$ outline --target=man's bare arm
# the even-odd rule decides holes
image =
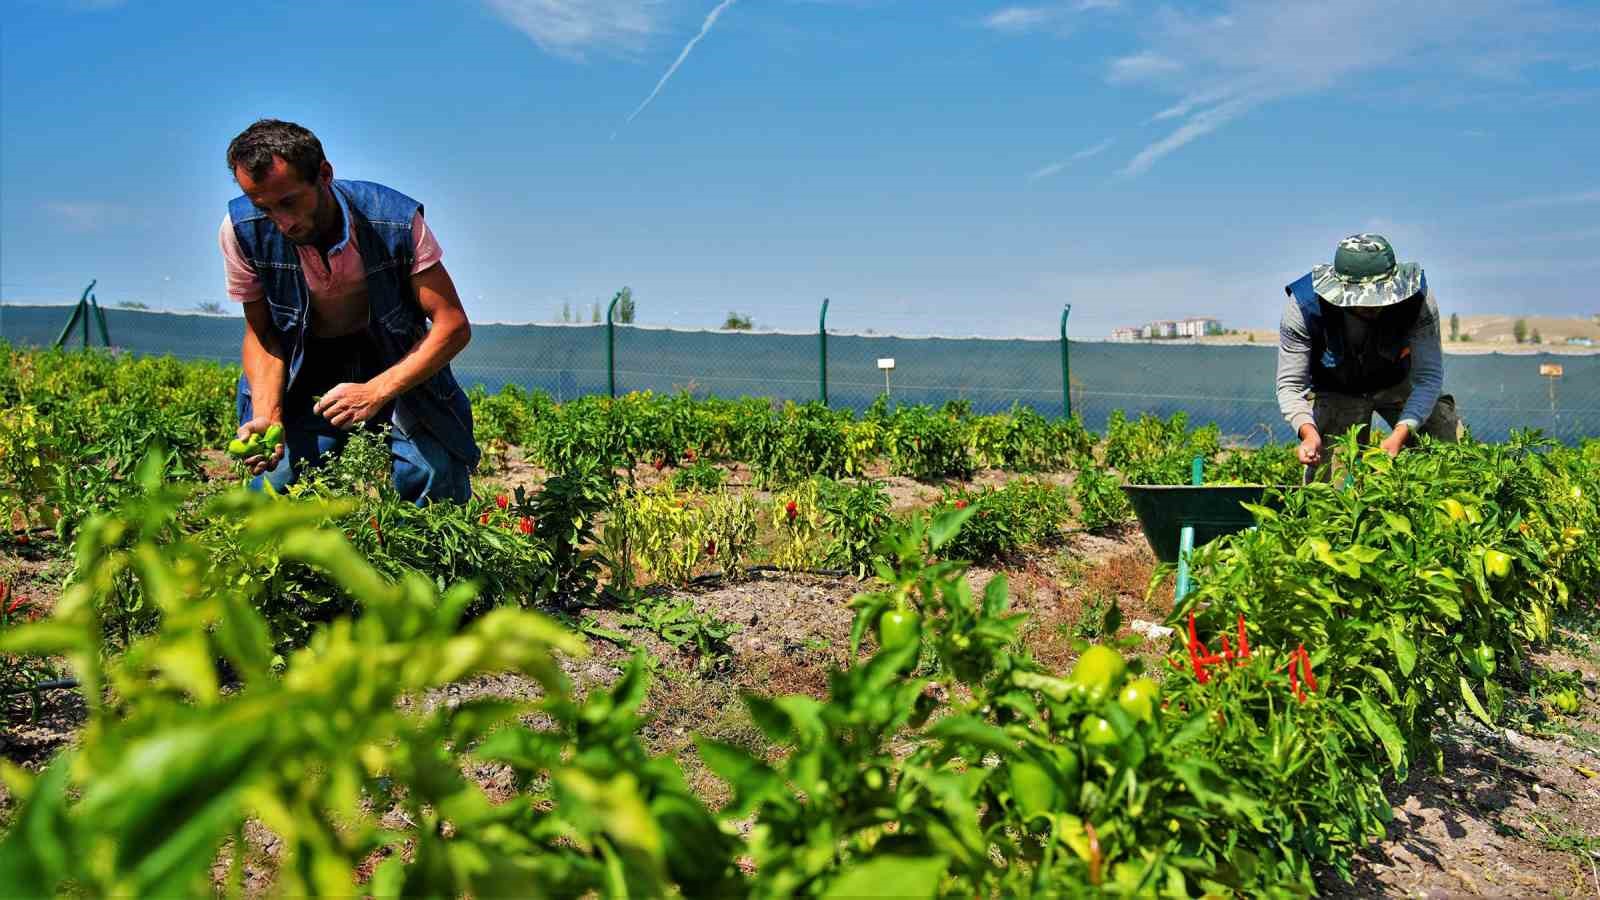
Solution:
[[[366,383],[340,385],[329,391],[315,410],[338,428],[348,428],[372,418],[391,401],[409,391],[445,367],[470,341],[471,331],[469,322],[454,285],[443,264],[439,263],[412,276],[412,282],[424,313],[433,325],[423,339],[395,364]]]
[[[237,437],[246,440],[251,433],[263,433],[271,423],[283,421],[282,403],[287,375],[287,364],[273,328],[267,303],[262,301],[244,303],[246,323],[241,351],[242,366],[250,387],[253,418],[239,427]],[[255,457],[245,460],[245,464],[256,474],[276,466],[281,456],[281,448],[274,448],[268,457]]]

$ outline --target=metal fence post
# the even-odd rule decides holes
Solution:
[[[97,297],[91,294],[90,300],[94,313],[100,336],[105,347],[110,348],[111,344],[105,317],[102,307],[97,303]]]
[[[83,317],[83,341],[86,349],[88,345],[88,318],[90,314],[88,303],[89,296],[98,279],[92,281],[85,289],[68,322],[56,339],[53,345],[54,348],[60,348],[69,337],[74,327],[78,325],[80,317]]]
[[[608,388],[610,397],[615,398],[616,394],[616,386],[614,356],[614,339],[615,335],[614,312],[622,296],[620,290],[608,306],[606,319]]]
[[[827,343],[826,318],[830,300],[824,297],[821,309],[819,321],[819,374],[820,396],[821,403],[825,406],[829,404],[827,376]]]
[[[1071,304],[1069,303],[1064,306],[1060,321],[1060,331],[1063,389],[1063,414],[1065,418],[1070,418],[1072,414],[1070,390],[1069,350],[1066,329],[1068,317],[1071,309]]]

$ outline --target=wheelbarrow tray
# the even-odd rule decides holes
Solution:
[[[1201,486],[1131,485],[1122,486],[1134,509],[1144,533],[1158,559],[1166,563],[1178,563],[1181,531],[1186,525],[1195,528],[1194,546],[1198,547],[1218,537],[1240,531],[1255,524],[1254,516],[1241,504],[1279,506],[1279,501],[1266,496],[1269,486]]]

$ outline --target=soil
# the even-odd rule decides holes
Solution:
[[[1389,791],[1395,816],[1385,840],[1366,849],[1356,860],[1351,884],[1326,874],[1321,882],[1327,897],[1600,897],[1600,708],[1595,701],[1600,665],[1600,644],[1567,631],[1567,650],[1541,654],[1534,662],[1547,670],[1582,671],[1588,698],[1578,717],[1550,717],[1535,704],[1524,700],[1510,710],[1507,719],[1524,724],[1523,730],[1489,728],[1463,717],[1441,740],[1445,763],[1439,772],[1417,770],[1406,782]]]

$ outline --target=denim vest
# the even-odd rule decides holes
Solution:
[[[331,187],[344,213],[349,239],[355,241],[364,264],[369,307],[368,330],[384,367],[393,366],[416,346],[427,333],[427,321],[410,280],[415,248],[411,225],[422,204],[392,189],[372,182],[334,180]],[[293,383],[303,364],[310,313],[310,293],[295,245],[244,195],[229,202],[228,212],[242,252],[261,280],[273,328],[288,359],[286,388]],[[418,427],[426,429],[470,470],[476,467],[481,454],[474,440],[471,404],[448,365],[395,401],[394,425],[403,435]],[[241,420],[251,407],[248,380],[240,376],[238,402]]]
[[[1286,288],[1300,310],[1311,340],[1311,376],[1313,389],[1350,394],[1365,394],[1395,386],[1409,377],[1411,365],[1409,335],[1425,303],[1426,283],[1412,298],[1381,309],[1376,317],[1366,324],[1366,340],[1357,347],[1348,337],[1346,327],[1348,316],[1343,309],[1327,303],[1312,289],[1313,276],[1309,273]]]

